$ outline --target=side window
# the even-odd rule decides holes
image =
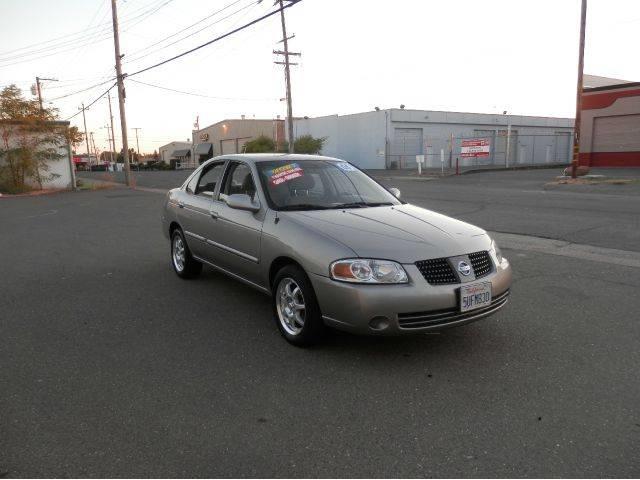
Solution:
[[[194,192],[198,195],[202,195],[212,197],[214,193],[217,184],[221,177],[224,164],[223,163],[219,163],[211,166],[201,175],[196,188]]]
[[[246,194],[253,200],[255,196],[256,190],[250,167],[243,163],[234,163],[229,166],[222,189],[221,190],[220,197],[223,201],[228,195],[235,194]]]
[[[194,194],[196,189],[197,183],[200,176],[200,174],[196,174],[192,178],[187,185],[186,190],[189,193]]]

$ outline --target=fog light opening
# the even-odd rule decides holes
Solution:
[[[390,322],[388,318],[383,316],[377,316],[370,320],[369,325],[371,329],[376,331],[380,331],[384,330],[388,328],[390,324]]]

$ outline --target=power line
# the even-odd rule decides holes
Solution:
[[[281,11],[290,7],[302,1],[303,0],[291,0],[288,4],[281,7],[260,17],[229,32],[193,48],[160,62],[127,75],[127,77],[134,76],[158,67],[192,53],[198,50],[221,40],[247,28],[277,14]]]
[[[47,100],[49,101],[53,101],[65,98],[81,93],[91,90],[99,86],[106,84],[115,79],[115,77],[112,77],[105,81],[96,84],[84,89],[74,92],[57,97],[49,99]]]
[[[134,57],[134,56],[155,46],[187,30],[220,13],[240,2],[242,0],[235,0],[235,1],[218,10],[194,23],[188,26],[149,45],[145,47],[135,51],[129,54],[130,57]]]
[[[0,56],[7,55],[41,45],[47,44],[50,49],[67,43],[90,38],[95,35],[95,31],[87,33],[87,28],[70,34],[66,34],[61,36],[35,43],[22,47],[2,52],[0,52]],[[111,21],[100,23],[94,27],[98,32],[102,33],[111,31]],[[132,12],[138,12],[148,7],[153,4],[161,3],[164,0],[153,0],[153,1],[132,11]],[[134,20],[145,13],[140,14],[140,15],[125,19],[122,23],[125,23]],[[57,40],[64,40],[56,45]],[[21,55],[26,55],[29,53],[25,53]]]
[[[218,100],[236,100],[259,101],[278,101],[274,98],[270,99],[264,98],[263,99],[257,98],[227,97],[219,97],[202,94],[180,90],[175,89],[158,85],[148,83],[133,79],[129,79],[129,81],[148,86],[177,93],[193,96]]]
[[[0,58],[0,63],[15,60],[14,62],[7,63],[3,63],[2,67],[31,62],[37,60],[69,52],[75,51],[79,48],[105,41],[111,37],[111,33],[107,28],[100,31],[91,33],[85,38],[81,37],[45,47],[40,49],[3,58]],[[128,22],[138,19],[140,19],[134,23],[127,24],[127,29],[131,28],[154,14],[163,7],[174,0],[165,0],[159,6],[155,6],[148,10],[128,20]],[[33,57],[43,52],[43,55]],[[75,43],[80,41],[84,43]]]
[[[140,55],[136,57],[128,59],[128,63],[132,63],[147,57],[163,50],[167,48],[191,37],[209,28],[214,25],[223,21],[256,4],[258,2],[254,2],[246,5],[235,11],[189,34],[170,43],[152,51],[144,55]]]
[[[106,95],[117,85],[117,82],[112,85],[104,92],[85,107],[84,106],[85,110],[89,108]],[[81,110],[74,114],[69,117],[63,120],[67,121],[73,118],[83,111]]]

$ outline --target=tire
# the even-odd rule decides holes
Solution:
[[[274,317],[277,327],[286,340],[295,346],[309,346],[317,343],[324,338],[326,330],[314,290],[305,272],[300,268],[294,265],[287,265],[277,272],[273,283],[272,302]]]
[[[193,258],[187,244],[183,233],[180,228],[176,228],[171,235],[171,263],[175,272],[180,278],[189,279],[197,277],[202,272],[202,263]]]

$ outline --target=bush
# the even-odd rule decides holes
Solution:
[[[33,189],[28,185],[24,184],[20,185],[15,185],[12,181],[0,178],[0,193],[5,194],[16,194],[25,193],[30,191]]]
[[[304,135],[297,138],[294,142],[294,152],[302,154],[316,154],[320,153],[325,142],[328,137],[315,138],[310,135]]]
[[[276,151],[276,145],[274,140],[264,135],[258,137],[245,143],[245,153],[271,153]]]

